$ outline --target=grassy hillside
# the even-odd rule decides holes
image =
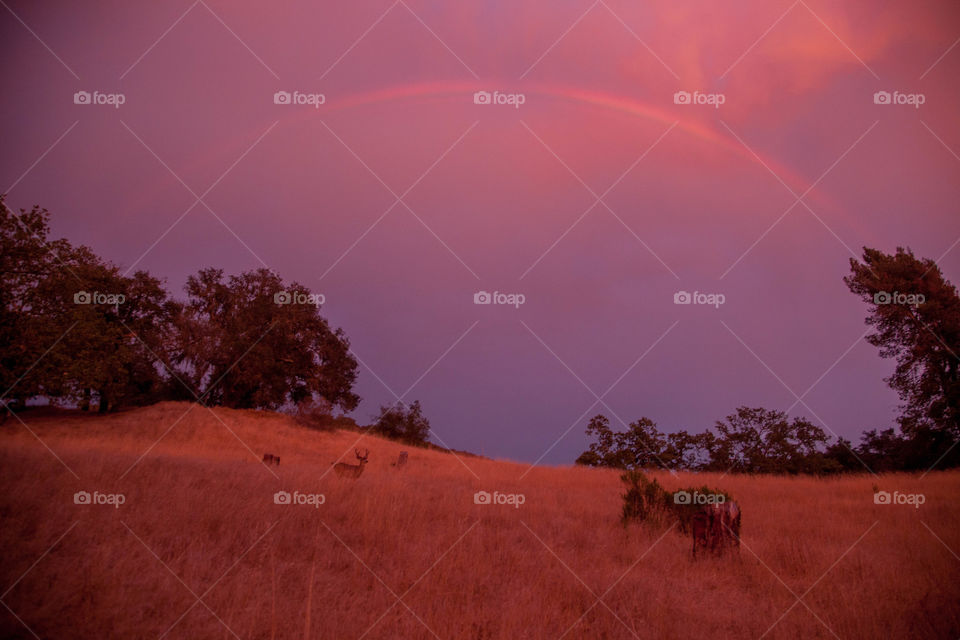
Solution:
[[[205,408],[185,403],[165,404],[110,416],[22,415],[33,434],[13,419],[0,428],[0,546],[3,550],[0,636],[58,638],[559,638],[802,638],[960,637],[960,507],[960,472],[829,479],[656,474],[667,489],[703,482],[732,492],[744,511],[740,556],[691,560],[689,539],[674,530],[619,525],[620,483],[616,472],[578,468],[542,468],[416,449],[357,433],[307,431],[278,414]],[[352,462],[354,446],[370,449],[370,463],[358,481],[340,480],[329,468],[336,459]],[[883,490],[925,494],[923,506],[874,505],[873,484]],[[521,506],[474,504],[475,491],[524,494]],[[276,491],[324,496],[321,506],[275,504]],[[123,504],[74,504],[77,491],[123,496]],[[268,468],[258,461],[265,451],[281,456],[281,466]],[[405,448],[411,455],[402,472],[390,465]]]

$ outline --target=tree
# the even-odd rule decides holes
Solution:
[[[927,430],[944,431],[955,440],[960,437],[960,312],[960,298],[955,287],[946,280],[933,260],[916,258],[909,249],[897,248],[896,254],[890,255],[874,249],[864,248],[863,262],[850,259],[851,273],[843,279],[850,290],[870,305],[866,323],[877,330],[866,339],[879,349],[881,357],[896,359],[897,367],[887,382],[898,394],[902,402],[899,423],[906,435]]]
[[[49,241],[49,212],[38,207],[15,214],[0,201],[0,270],[2,281],[0,297],[0,379],[22,407],[27,399],[41,395],[77,403],[86,410],[95,394],[102,412],[117,404],[140,404],[157,400],[164,384],[154,353],[163,353],[164,337],[177,310],[158,280],[141,271],[128,278],[85,246],[73,247],[66,240]]]
[[[668,438],[658,430],[656,424],[648,418],[644,417],[630,424],[625,432],[613,432],[610,427],[609,420],[601,414],[597,414],[589,423],[585,433],[595,439],[586,451],[577,458],[577,464],[630,469],[671,466],[667,460],[674,461],[668,450]]]
[[[947,432],[926,427],[919,427],[907,433],[898,433],[892,428],[868,431],[863,434],[861,444],[857,449],[858,456],[875,472],[903,470],[910,471],[927,470],[937,466],[941,468],[957,467],[960,462],[960,452]]]
[[[430,428],[429,422],[423,414],[419,401],[415,401],[405,407],[400,403],[390,406],[381,406],[380,413],[373,426],[374,431],[387,437],[417,446],[422,446],[426,443],[429,436]]]
[[[157,401],[164,396],[163,354],[180,305],[169,300],[161,282],[141,270],[130,277],[121,274],[119,268],[102,260],[86,247],[71,248],[61,265],[54,266],[47,277],[37,285],[35,308],[48,322],[56,334],[54,346],[38,367],[42,374],[42,391],[46,395],[78,402],[82,409],[88,409],[95,393],[101,413],[122,405],[138,405]]]
[[[899,434],[892,428],[881,430],[877,429],[868,431],[863,434],[860,446],[857,451],[864,463],[876,472],[900,470],[905,468],[907,440]]]
[[[851,442],[847,439],[841,437],[835,442],[828,446],[824,454],[830,465],[837,471],[858,471],[867,470],[864,466],[865,460],[863,459],[862,452],[855,450]]]
[[[586,431],[587,436],[595,439],[586,451],[577,458],[576,463],[589,466],[626,468],[625,462],[621,460],[619,443],[615,435],[610,428],[609,421],[605,416],[599,414],[592,418],[588,424]]]
[[[41,372],[36,365],[58,336],[50,318],[43,315],[37,308],[37,288],[60,260],[59,255],[70,251],[70,245],[64,240],[49,242],[49,212],[38,207],[17,213],[5,206],[4,197],[0,195],[0,391],[14,405],[22,407],[27,399],[40,393],[42,385]]]
[[[15,214],[0,198],[0,393],[6,406],[24,406],[29,399],[41,396],[72,402],[87,410],[96,401],[101,412],[123,405],[144,404],[167,398],[205,401],[240,408],[276,408],[287,403],[298,404],[309,399],[321,399],[349,412],[360,400],[352,391],[357,365],[343,331],[331,329],[319,312],[319,299],[297,283],[286,288],[281,278],[263,269],[224,279],[222,270],[206,269],[187,280],[188,305],[170,300],[162,282],[141,270],[129,276],[84,246],[73,246],[65,240],[49,241],[49,212],[38,207]]]
[[[177,323],[177,336],[174,355],[178,376],[194,388],[204,402],[238,408],[277,408],[289,402],[296,404],[310,397],[323,397],[333,406],[349,411],[355,408],[360,399],[351,391],[357,375],[357,362],[350,352],[348,339],[340,329],[333,330],[320,314],[319,298],[301,285],[294,283],[288,286],[275,274],[263,268],[225,279],[222,269],[205,269],[187,279],[188,301]]]
[[[711,462],[716,439],[713,433],[708,431],[698,434],[690,434],[682,430],[667,435],[667,445],[662,453],[663,459],[670,468],[698,470],[708,468]]]
[[[658,430],[656,423],[645,416],[629,425],[627,431],[619,434],[621,443],[620,447],[627,459],[627,467],[636,469],[652,467],[663,467],[667,465],[664,459],[667,444],[665,435]]]
[[[820,448],[828,441],[824,431],[804,418],[796,418],[791,422],[785,412],[741,406],[724,420],[716,423],[715,427],[717,432],[712,457],[712,465],[717,468],[735,468],[741,471],[753,473],[792,473],[816,471],[821,462]]]

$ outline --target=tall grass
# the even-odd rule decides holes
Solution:
[[[304,430],[282,415],[166,404],[107,417],[22,416],[51,452],[15,420],[0,429],[0,547],[2,551],[0,637],[97,638],[360,638],[559,638],[761,638],[960,637],[960,508],[960,473],[933,472],[925,478],[903,474],[834,478],[721,476],[717,474],[652,474],[667,491],[704,484],[731,492],[744,511],[740,556],[691,560],[689,538],[666,526],[620,525],[623,487],[617,472],[579,468],[535,468],[525,475],[526,465],[412,449],[406,469],[391,468],[402,445],[352,432]],[[340,456],[351,457],[355,445],[370,449],[370,464],[358,481],[342,480],[327,471]],[[883,490],[925,494],[922,507],[874,504],[873,485]],[[73,504],[75,491],[124,494],[123,506]],[[274,504],[279,491],[324,494],[322,506]],[[520,507],[473,502],[478,490],[525,495]],[[258,461],[267,450],[284,461],[270,471]]]

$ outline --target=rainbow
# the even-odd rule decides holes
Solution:
[[[813,180],[800,174],[771,157],[752,151],[730,134],[716,129],[697,119],[679,119],[674,113],[638,100],[617,95],[566,86],[535,84],[523,86],[523,93],[528,96],[527,105],[531,104],[530,96],[542,96],[608,111],[614,111],[630,116],[662,123],[665,128],[675,123],[677,129],[700,141],[757,165],[765,173],[764,164],[799,196],[811,186]],[[364,106],[393,102],[398,100],[465,101],[478,89],[477,82],[441,83],[423,83],[391,87],[339,97],[328,96],[325,104],[317,110],[311,106],[295,107],[284,107],[276,113],[281,116],[280,126],[293,123],[300,124],[316,120],[331,112],[345,111]],[[822,206],[850,220],[850,216],[834,200],[818,189],[812,189],[805,199],[808,203],[817,202],[816,211]],[[194,154],[192,166],[203,165],[221,155],[210,148],[205,154]],[[244,140],[256,140],[268,127],[264,124],[256,129],[244,133]],[[803,209],[802,204],[797,204],[793,213]],[[777,215],[780,211],[769,211],[769,216]],[[860,224],[853,220],[859,231]],[[769,180],[777,180],[771,175]]]
[[[524,85],[523,93],[548,97],[659,122],[666,127],[674,123],[678,129],[693,137],[753,163],[764,164],[781,178],[798,196],[809,188],[813,180],[803,176],[771,157],[762,155],[756,149],[752,151],[731,135],[724,134],[696,119],[678,119],[675,114],[655,106],[634,99],[596,91],[589,91],[573,87],[541,85]],[[320,109],[320,113],[353,109],[358,107],[406,99],[432,99],[436,100],[459,99],[470,96],[478,89],[477,83],[428,83],[384,88],[379,90],[351,95],[329,101]],[[836,206],[833,201],[815,189],[808,195],[832,207]],[[305,119],[316,115],[316,109],[304,108],[300,117]]]

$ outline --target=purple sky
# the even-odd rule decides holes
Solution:
[[[439,442],[488,455],[548,463],[568,463],[585,448],[584,425],[598,411],[627,422],[647,415],[664,430],[702,431],[741,404],[788,410],[855,440],[863,429],[892,426],[898,400],[882,381],[893,369],[862,338],[866,308],[842,283],[850,258],[863,244],[891,252],[899,244],[938,261],[948,280],[960,282],[960,44],[960,6],[953,2],[879,3],[805,1],[689,2],[420,2],[255,3],[202,0],[171,3],[7,3],[0,11],[4,92],[0,181],[11,207],[46,206],[53,213],[53,231],[123,266],[149,269],[180,297],[186,276],[211,265],[233,273],[265,265],[327,296],[323,314],[346,331],[361,361],[358,420],[365,422],[395,395],[421,400]],[[521,307],[473,304],[479,290],[525,295]],[[673,304],[677,291],[724,294],[721,307]],[[322,106],[274,104],[276,91],[324,95]],[[122,106],[73,103],[77,91],[123,94]],[[523,105],[474,103],[475,91],[522,94]],[[708,104],[676,104],[677,91],[686,91]],[[875,104],[878,90],[908,104]]]

